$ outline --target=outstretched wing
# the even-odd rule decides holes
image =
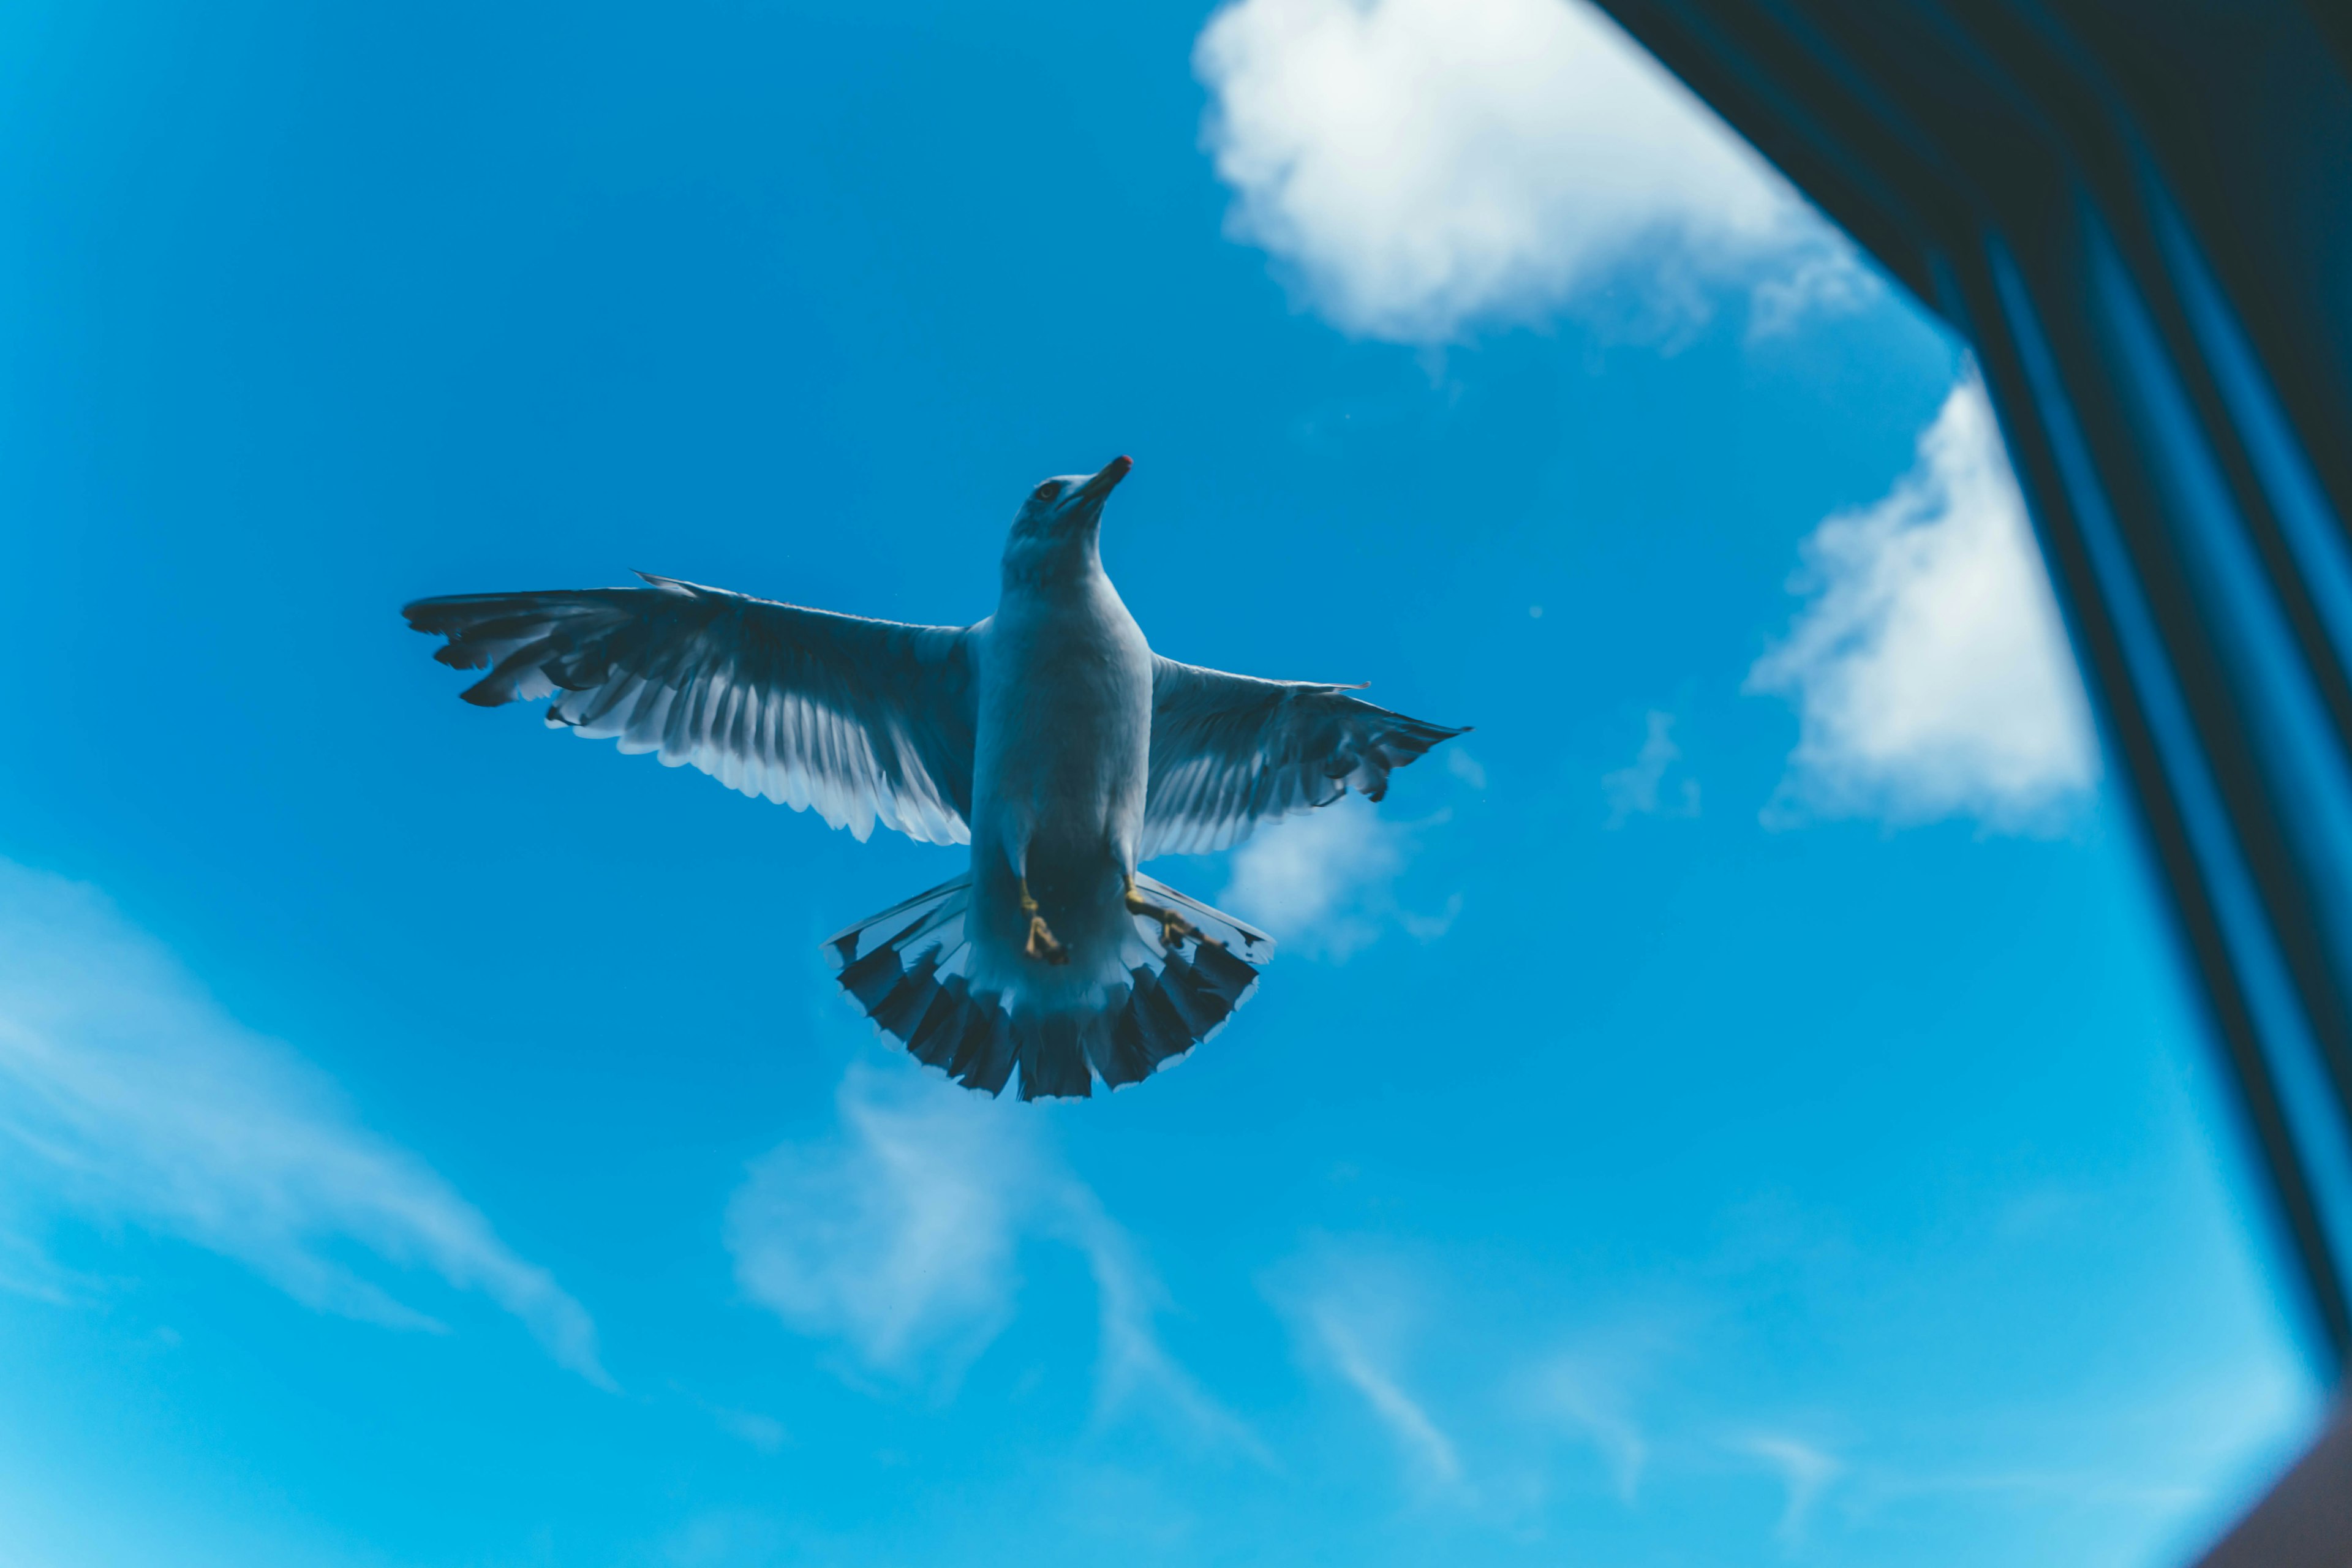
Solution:
[[[1352,787],[1372,800],[1382,798],[1390,773],[1464,730],[1432,724],[1379,708],[1334,685],[1261,680],[1155,658],[1150,774],[1140,856],[1218,850],[1241,842],[1261,821],[1331,804]]]
[[[488,672],[461,695],[482,707],[552,695],[545,721],[588,738],[616,738],[623,752],[657,752],[665,765],[689,763],[736,790],[817,813],[865,840],[877,820],[918,840],[946,844],[969,841],[975,716],[971,662],[963,630],[906,625],[816,611],[646,574],[647,587],[461,595],[418,600],[402,611],[413,628],[449,639],[434,656],[445,665]]]

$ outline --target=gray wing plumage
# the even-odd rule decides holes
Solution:
[[[1218,850],[1244,840],[1261,821],[1331,804],[1352,787],[1374,801],[1384,796],[1389,774],[1464,730],[1431,724],[1362,701],[1343,686],[1266,680],[1229,674],[1155,658],[1149,784],[1140,856]]]
[[[588,738],[615,738],[624,752],[657,752],[665,765],[690,764],[738,791],[817,813],[865,840],[877,820],[918,840],[946,844],[968,842],[976,714],[966,632],[830,614],[646,574],[646,587],[460,595],[417,600],[402,611],[412,628],[448,638],[434,657],[448,666],[488,672],[461,695],[482,707],[552,696],[545,721]]]

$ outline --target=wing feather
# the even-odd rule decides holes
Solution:
[[[1243,841],[1261,821],[1331,804],[1352,787],[1374,801],[1384,796],[1390,773],[1465,730],[1431,724],[1365,702],[1339,685],[1262,680],[1157,658],[1142,856],[1213,851]]]
[[[975,714],[971,654],[963,629],[905,625],[817,611],[648,575],[646,587],[433,597],[403,610],[414,629],[447,638],[435,658],[457,668],[486,671],[462,696],[482,707],[551,697],[546,722],[591,739],[613,739],[625,753],[656,752],[666,766],[692,765],[740,793],[806,809],[865,839],[877,821],[922,841],[968,842]]]

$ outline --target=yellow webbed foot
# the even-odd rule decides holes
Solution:
[[[1161,928],[1162,947],[1173,949],[1186,939],[1201,942],[1213,941],[1175,911],[1150,902],[1138,892],[1130,874],[1126,879],[1124,900],[1126,909],[1131,913],[1158,921]]]
[[[1020,906],[1030,917],[1024,953],[1029,958],[1053,964],[1067,964],[1070,955],[1065,945],[1054,936],[1024,878],[1020,884]]]
[[[1054,964],[1066,964],[1069,961],[1069,952],[1052,933],[1042,915],[1032,915],[1030,921],[1024,952],[1027,957]]]

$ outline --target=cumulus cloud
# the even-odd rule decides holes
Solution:
[[[101,1220],[130,1223],[236,1258],[309,1307],[394,1328],[439,1330],[442,1325],[351,1262],[354,1248],[398,1268],[425,1268],[457,1289],[479,1291],[520,1320],[561,1364],[604,1384],[590,1317],[544,1270],[512,1253],[482,1215],[421,1160],[360,1126],[332,1083],[282,1045],[254,1034],[226,1015],[166,950],[123,920],[97,890],[0,860],[0,1153],[21,1186]],[[31,1280],[36,1288],[68,1279],[51,1268]]]
[[[1916,465],[1874,505],[1826,520],[1802,547],[1807,567],[1791,586],[1812,596],[1785,639],[1752,668],[1747,689],[1787,696],[1800,710],[1800,740],[1769,818],[1867,815],[1906,823],[1965,815],[2000,830],[2031,830],[2055,823],[2097,779],[2098,754],[2084,694],[1981,382],[1964,376],[1919,440]]]
[[[1309,302],[1343,330],[1402,342],[1443,343],[1479,322],[1534,321],[1558,309],[1593,303],[1605,286],[1635,282],[1646,313],[1681,321],[1704,316],[1708,290],[1727,285],[1757,289],[1751,331],[1782,330],[1812,308],[1848,306],[1875,287],[1841,237],[1811,213],[1771,168],[1655,61],[1583,0],[1237,0],[1213,16],[1196,43],[1195,68],[1212,98],[1204,141],[1234,196],[1228,232],[1266,249],[1294,269]]]
[[[1664,789],[1667,773],[1680,759],[1682,752],[1672,738],[1673,714],[1654,710],[1646,715],[1645,739],[1633,764],[1604,775],[1601,783],[1611,810],[1607,827],[1619,828],[1634,815],[1696,816],[1701,809],[1698,781],[1685,776],[1679,779],[1673,789]]]
[[[1160,1281],[1097,1195],[1042,1142],[1025,1109],[982,1098],[932,1078],[852,1069],[838,1092],[838,1132],[808,1143],[782,1145],[758,1161],[730,1205],[725,1233],[741,1289],[799,1332],[842,1342],[864,1370],[906,1383],[934,1381],[949,1387],[1011,1320],[1016,1307],[1019,1249],[1033,1237],[1073,1247],[1086,1258],[1096,1290],[1098,1320],[1097,1398],[1098,1416],[1138,1404],[1177,1416],[1187,1430],[1258,1453],[1255,1438],[1166,1352],[1154,1323],[1166,1303]]]
[[[1459,910],[1458,896],[1435,915],[1415,913],[1398,903],[1392,886],[1417,847],[1419,832],[1450,818],[1444,811],[1411,823],[1383,817],[1372,804],[1352,794],[1327,807],[1264,826],[1233,858],[1231,877],[1218,901],[1264,928],[1292,951],[1340,962],[1376,940],[1392,924],[1424,942],[1442,937]]]

